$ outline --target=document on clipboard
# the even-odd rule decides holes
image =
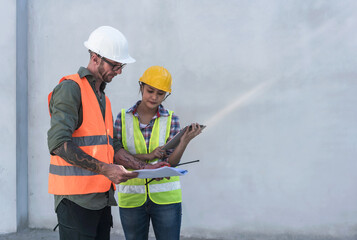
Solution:
[[[180,139],[185,132],[188,127],[191,129],[193,127],[190,125],[188,126],[187,126],[180,130],[180,132],[175,135],[171,140],[166,143],[163,147],[164,150],[170,149],[174,149],[179,144],[180,140]],[[204,125],[200,125],[201,129],[203,130],[206,126]]]
[[[147,178],[158,178],[176,176],[181,176],[186,175],[188,171],[186,170],[181,169],[172,167],[165,167],[167,166],[155,169],[146,169],[136,170],[132,171],[135,172],[139,173],[137,177],[138,178],[144,179]]]

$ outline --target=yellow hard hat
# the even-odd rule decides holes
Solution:
[[[140,79],[140,82],[144,83],[160,90],[171,93],[171,89],[172,79],[171,75],[168,70],[163,67],[159,66],[152,66],[147,69],[144,73]]]

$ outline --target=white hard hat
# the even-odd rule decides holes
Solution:
[[[93,31],[90,35],[87,41],[84,42],[84,46],[93,52],[98,54],[103,57],[121,63],[132,63],[136,60],[130,56],[128,52],[128,43],[124,35],[118,30],[112,27],[108,26],[101,26]]]

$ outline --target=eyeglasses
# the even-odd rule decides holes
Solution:
[[[118,71],[123,68],[125,68],[123,67],[127,64],[119,64],[121,65],[117,64],[114,64],[110,62],[105,58],[99,55],[98,55],[101,59],[107,63],[112,67],[112,71]]]

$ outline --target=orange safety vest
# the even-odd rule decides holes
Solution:
[[[79,128],[72,133],[72,141],[81,149],[86,153],[98,160],[109,164],[113,163],[114,152],[113,145],[113,121],[110,101],[106,96],[105,122],[103,120],[102,113],[96,96],[86,77],[80,78],[78,74],[74,74],[62,78],[59,83],[65,80],[73,80],[80,86],[83,115],[83,122]],[[49,193],[59,195],[65,195],[84,194],[104,192],[108,191],[113,184],[115,190],[115,185],[105,176],[93,172],[70,164],[60,157],[55,155],[51,155],[49,175]],[[48,95],[48,105],[50,103],[52,92]]]

